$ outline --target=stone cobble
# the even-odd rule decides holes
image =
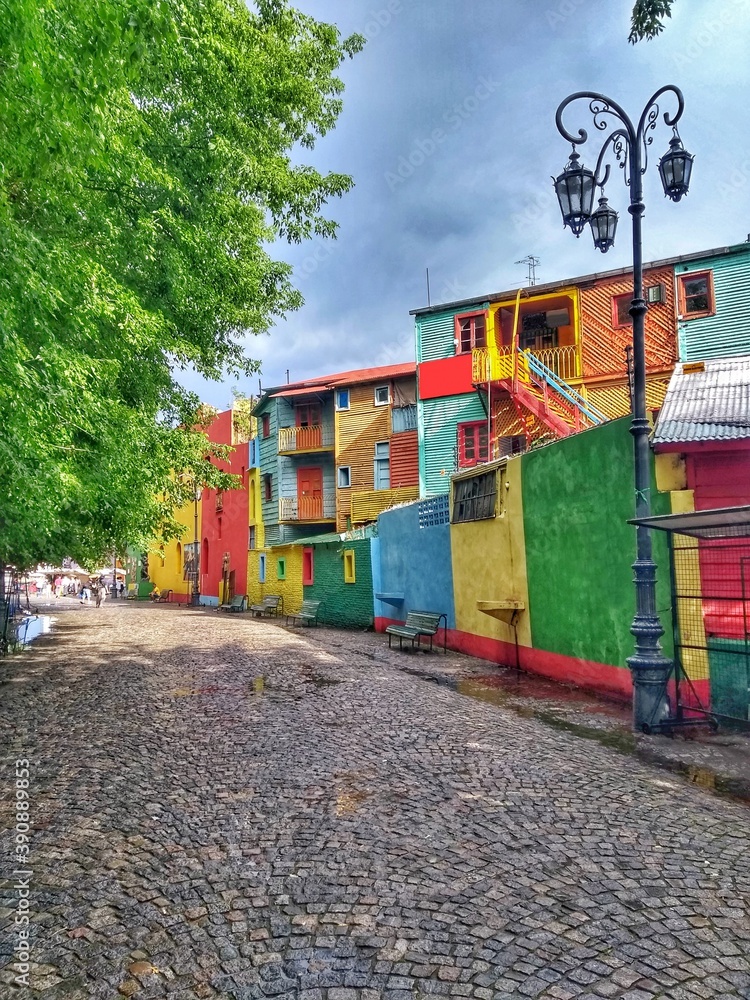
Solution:
[[[275,998],[301,1000],[425,1000],[430,997],[651,1000],[750,997],[750,829],[748,809],[607,747],[425,680],[404,670],[408,656],[387,652],[382,637],[283,629],[272,623],[200,610],[112,603],[100,609],[72,606],[58,613],[57,629],[23,654],[0,663],[5,881],[0,902],[0,995],[16,998]],[[30,760],[31,967],[28,986],[17,984],[17,895],[13,876],[14,764],[21,757]]]

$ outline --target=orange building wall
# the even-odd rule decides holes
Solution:
[[[582,351],[583,377],[590,390],[599,376],[621,376],[623,386],[626,386],[626,360],[625,347],[632,342],[632,327],[615,328],[613,321],[612,304],[613,297],[622,294],[632,293],[632,276],[625,275],[614,278],[598,280],[596,284],[581,290]],[[677,358],[677,338],[673,270],[666,267],[647,271],[644,276],[644,286],[663,284],[665,293],[664,302],[650,305],[645,319],[647,373],[670,373]]]

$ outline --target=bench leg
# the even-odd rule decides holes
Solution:
[[[391,648],[391,644],[392,636],[390,633],[388,635],[389,649]]]

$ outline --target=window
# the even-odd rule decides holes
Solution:
[[[379,406],[388,405],[390,401],[390,390],[388,385],[376,387],[374,391],[374,400],[375,406]]]
[[[498,438],[498,457],[507,457],[523,453],[526,449],[526,439],[525,435],[513,435]]]
[[[458,463],[460,468],[471,467],[489,460],[488,433],[487,420],[468,423],[459,424],[457,428],[458,436]]]
[[[374,476],[374,490],[390,489],[390,446],[388,441],[375,443]]]
[[[278,558],[277,563],[277,580],[285,580],[286,576],[286,558]]]
[[[678,275],[678,282],[679,311],[681,318],[692,318],[709,315],[715,312],[712,271]]]
[[[262,417],[262,437],[267,439],[270,435],[270,415],[265,413]]]
[[[484,311],[471,314],[457,315],[454,320],[455,326],[456,353],[464,353],[469,352],[474,348],[481,348],[486,346],[486,320]]]
[[[520,345],[523,350],[540,350],[557,347],[558,341],[558,328],[550,322],[555,319],[567,319],[567,316],[557,315],[552,312],[540,312],[521,316]]]
[[[272,501],[272,475],[267,473],[263,475],[264,497],[265,501]]]
[[[629,292],[614,296],[612,300],[612,320],[614,328],[622,328],[632,326],[632,319],[629,313],[632,301],[632,293]]]
[[[221,539],[222,537],[222,516],[217,519],[217,529],[218,538]]]
[[[454,482],[453,487],[453,504],[452,523],[460,523],[495,517],[495,513],[497,494],[497,469],[489,472]]]
[[[299,404],[295,407],[295,425],[299,427],[321,426],[321,407],[319,403],[305,403]]]
[[[303,561],[302,580],[303,586],[311,586],[314,582],[314,551],[313,547],[303,548]]]
[[[248,464],[250,468],[257,468],[260,464],[259,442],[257,438],[252,438],[248,444]]]
[[[266,579],[266,554],[262,553],[259,557],[258,578],[260,583],[265,583]]]
[[[248,549],[253,551],[256,547],[256,530],[255,526],[250,526],[248,530]]]
[[[351,470],[349,466],[340,466],[338,469],[338,488],[347,488],[351,486]]]
[[[347,584],[353,584],[356,582],[355,563],[355,550],[352,549],[348,550],[344,550],[344,582]]]
[[[350,398],[348,389],[341,390],[336,390],[335,405],[336,410],[348,410],[350,407]]]

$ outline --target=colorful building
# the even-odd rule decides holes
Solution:
[[[427,497],[447,492],[451,473],[552,441],[629,413],[632,274],[627,268],[414,310],[419,393],[418,408],[420,495]],[[722,356],[750,351],[750,320],[743,306],[750,267],[750,243],[646,264],[644,274],[645,295],[649,305],[646,321],[646,387],[648,408],[655,410],[661,405],[678,353],[683,358]]]

